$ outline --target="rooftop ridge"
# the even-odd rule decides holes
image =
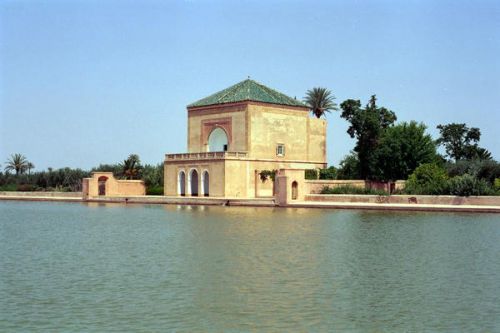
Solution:
[[[306,106],[301,102],[251,79],[246,79],[229,87],[206,97],[188,105],[187,108],[196,107],[232,103],[244,101],[253,101],[273,104],[293,106],[306,108]]]

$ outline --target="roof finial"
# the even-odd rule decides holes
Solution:
[[[250,79],[250,75],[249,76],[248,74],[247,79]]]

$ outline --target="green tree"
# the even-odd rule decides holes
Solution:
[[[326,112],[330,112],[333,110],[338,110],[337,105],[334,101],[336,97],[327,88],[316,87],[311,90],[308,90],[304,99],[305,103],[313,114],[318,118],[322,117]]]
[[[31,170],[35,168],[35,166],[32,162],[28,162],[26,167],[28,171],[28,174],[31,175]]]
[[[383,181],[392,181],[400,179],[407,179],[410,174],[420,165],[426,163],[431,163],[437,161],[436,144],[430,135],[426,133],[426,125],[412,121],[408,123],[404,122],[387,128],[383,131],[378,144],[374,151],[375,161],[374,167],[372,171],[372,178]]]
[[[320,169],[319,172],[319,179],[324,179],[322,180],[331,179],[336,179],[337,177],[338,170],[333,166],[331,166],[329,167],[324,169]]]
[[[452,124],[438,125],[437,128],[440,132],[440,138],[436,141],[438,145],[443,145],[448,156],[456,161],[463,159],[491,159],[491,153],[485,149],[478,146],[478,142],[480,141],[481,133],[479,128],[471,127],[472,128],[467,127],[465,123],[450,123]]]
[[[433,195],[448,194],[447,183],[448,177],[445,170],[441,167],[434,163],[428,163],[418,166],[408,179],[405,185],[405,192],[412,194],[422,194]]]
[[[6,165],[4,169],[6,172],[11,171],[15,171],[16,176],[25,172],[28,166],[28,161],[24,155],[17,153],[16,154],[12,154],[10,158],[6,161]]]
[[[163,186],[163,164],[153,165],[146,164],[143,169],[142,172],[142,178],[144,181],[146,186],[149,187],[154,187]]]
[[[121,166],[122,168],[122,176],[126,179],[139,179],[140,177],[140,173],[142,169],[139,156],[136,154],[131,154],[128,158],[124,160]]]
[[[341,161],[337,173],[337,179],[361,179],[360,170],[360,165],[358,157],[355,152],[350,152],[352,153],[346,156]]]
[[[361,178],[366,179],[371,179],[376,167],[376,156],[374,154],[384,130],[397,120],[395,113],[383,107],[376,106],[376,97],[374,94],[365,108],[362,108],[359,100],[348,99],[340,104],[342,111],[341,117],[350,122],[350,126],[347,131],[350,136],[357,139],[354,150],[357,154],[359,161],[359,169]]]

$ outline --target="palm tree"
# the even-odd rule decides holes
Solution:
[[[32,162],[28,162],[26,167],[28,171],[29,176],[30,175],[30,171],[35,168],[35,166]]]
[[[142,168],[139,157],[137,154],[132,154],[123,162],[122,166],[122,170],[123,176],[127,179],[133,179],[138,178],[139,172]]]
[[[16,175],[17,175],[21,174],[25,172],[27,168],[29,163],[24,155],[17,153],[16,154],[12,154],[10,158],[6,161],[6,165],[4,169],[6,172],[11,171],[15,171]]]
[[[327,112],[335,111],[338,110],[337,105],[334,101],[335,97],[327,88],[316,87],[311,90],[308,90],[304,99],[305,104],[309,107],[310,111],[318,118],[322,117]]]

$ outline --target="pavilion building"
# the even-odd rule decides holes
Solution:
[[[308,108],[301,102],[263,85],[251,79],[247,79],[228,88],[202,99],[187,106],[188,126],[187,144],[188,153],[166,154],[164,165],[164,195],[169,196],[202,196],[236,198],[253,198],[273,195],[273,181],[269,179],[262,181],[261,175],[265,171],[284,169],[314,169],[326,167],[326,120],[311,117]]]

